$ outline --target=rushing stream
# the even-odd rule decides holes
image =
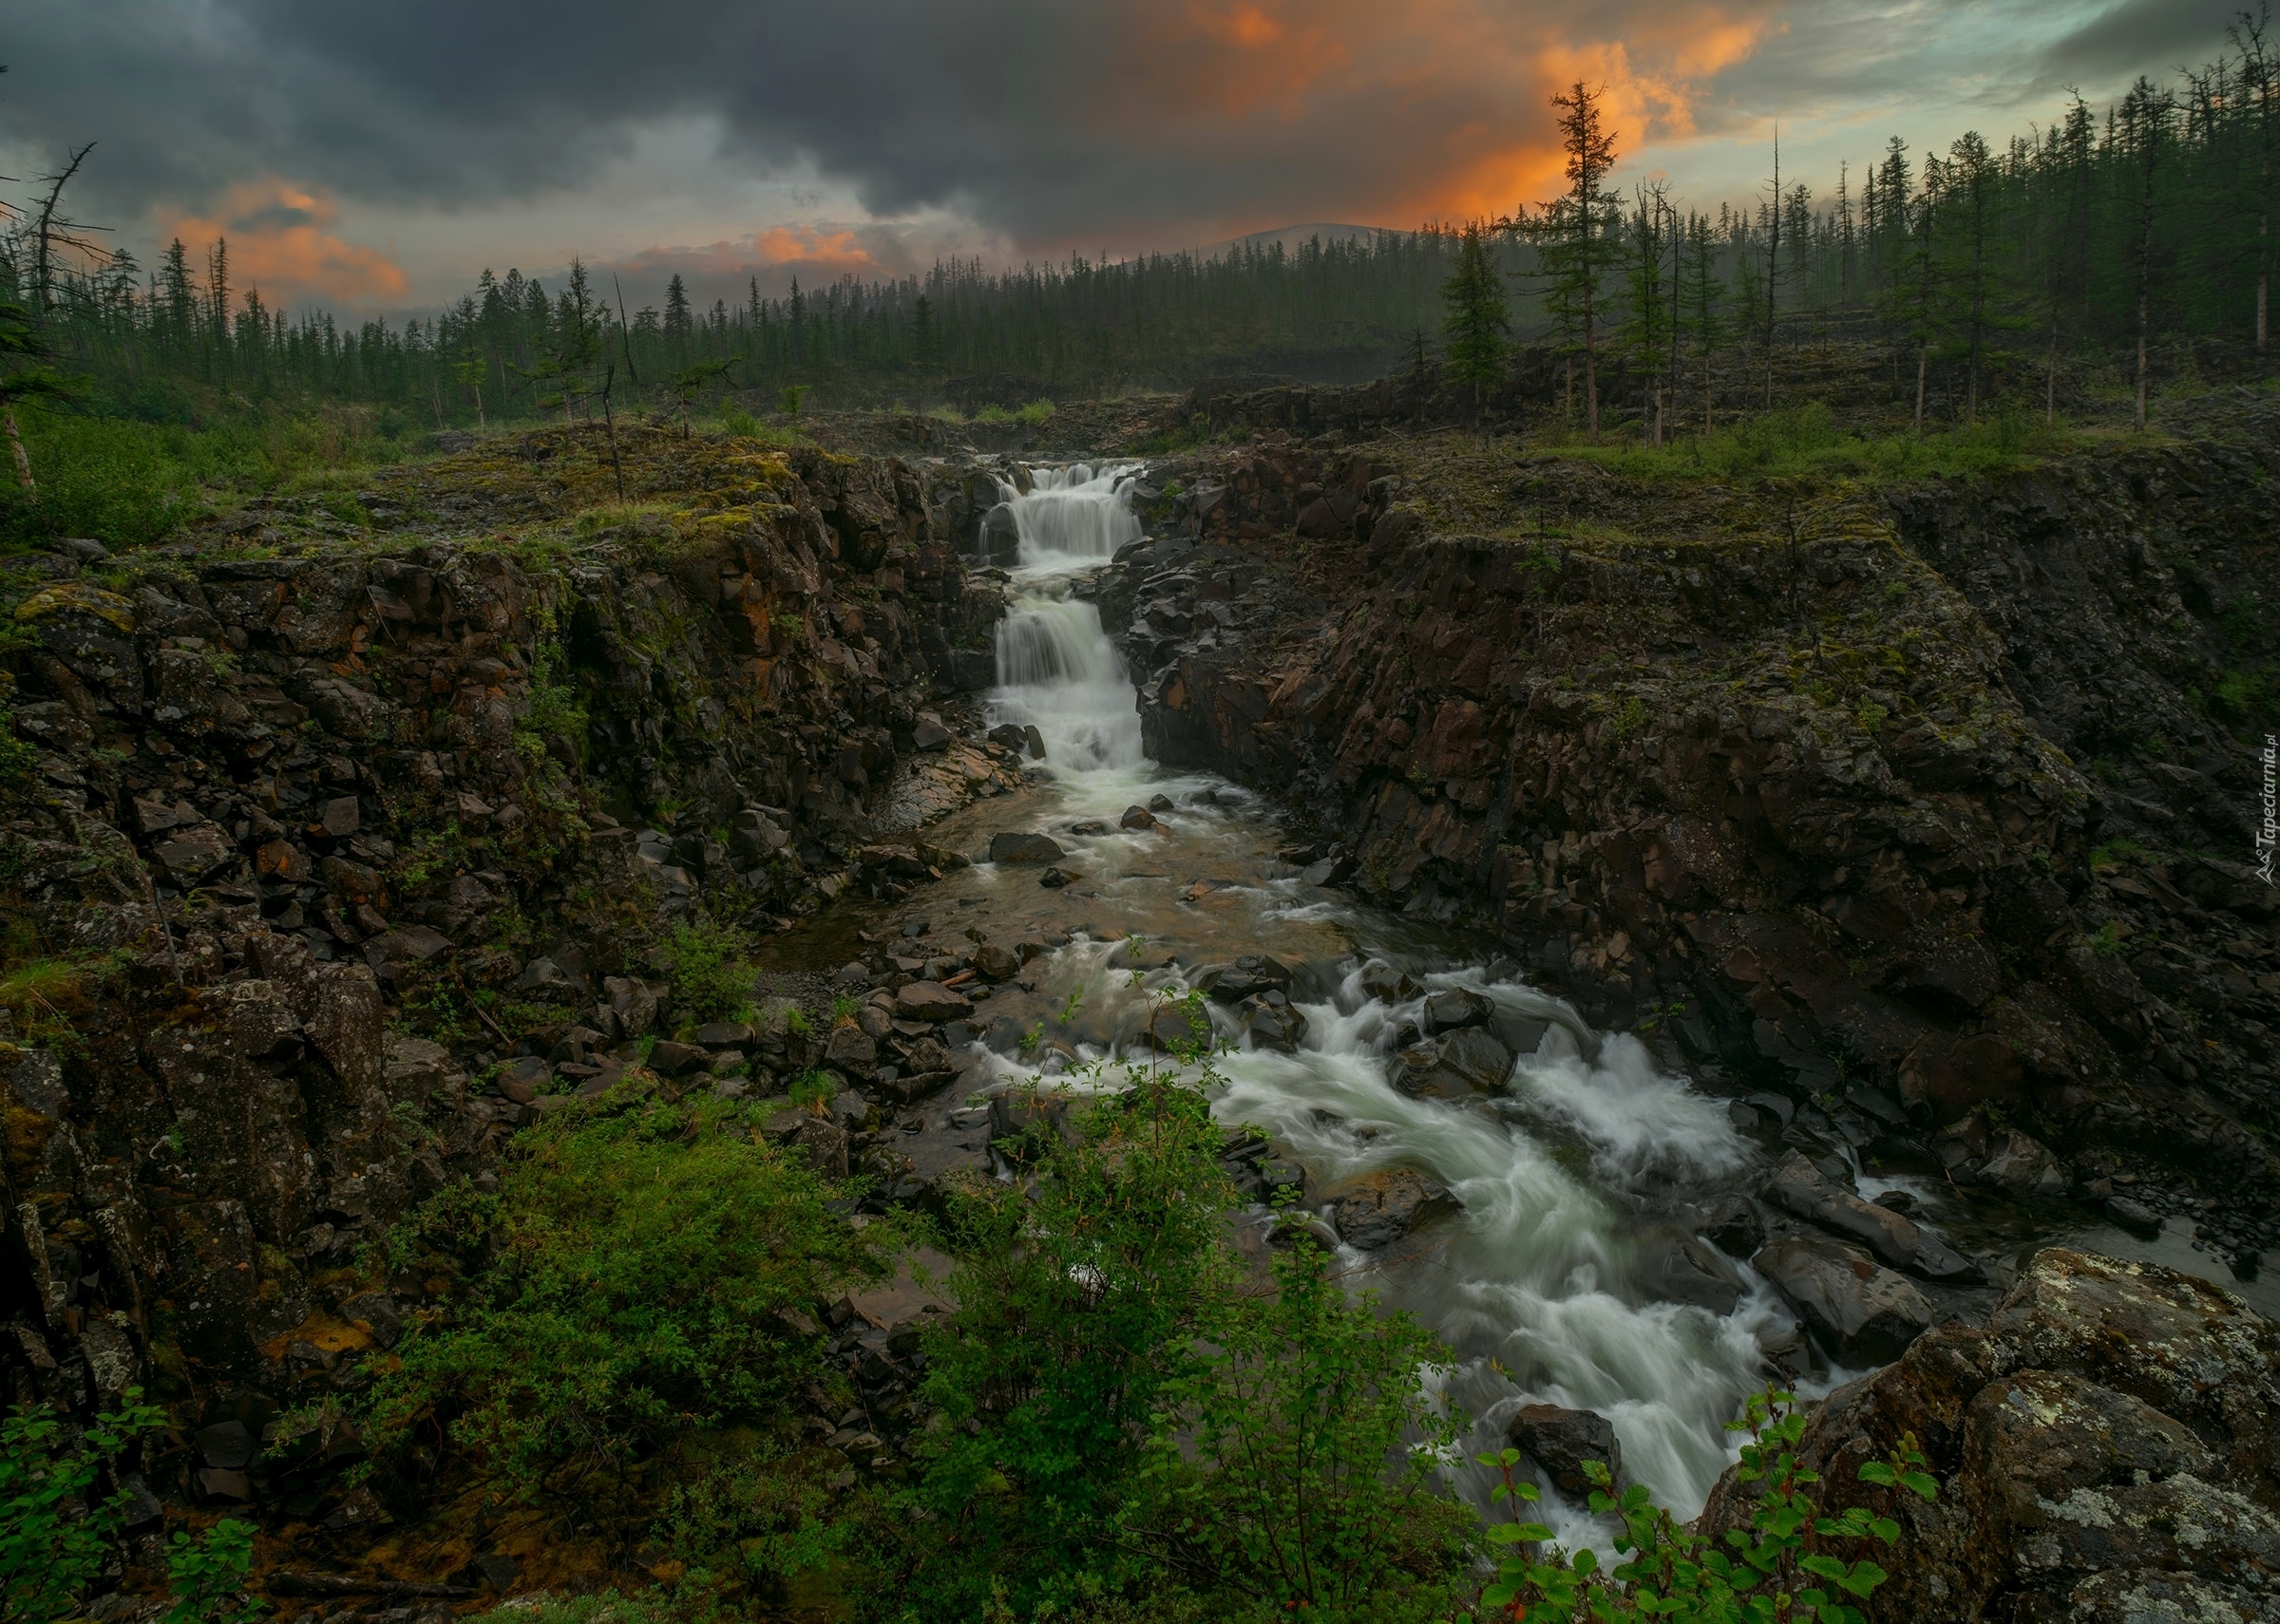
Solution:
[[[1068,846],[1088,931],[1032,970],[1041,993],[1057,1002],[1083,986],[1087,1059],[1136,1029],[1150,991],[1183,988],[1179,968],[1158,968],[1135,990],[1130,946],[1092,935],[1139,933],[1144,966],[1196,966],[1259,951],[1302,973],[1291,995],[1306,1025],[1295,1053],[1238,1045],[1221,1060],[1220,1118],[1264,1127],[1322,1184],[1388,1166],[1412,1166],[1450,1189],[1462,1213],[1378,1253],[1342,1252],[1352,1276],[1425,1319],[1462,1355],[1447,1395],[1476,1420],[1476,1444],[1501,1442],[1504,1418],[1526,1401],[1594,1408],[1616,1425],[1627,1471],[1690,1515],[1730,1459],[1722,1425],[1759,1380],[1766,1350],[1794,1341],[1792,1320],[1772,1291],[1756,1281],[1730,1314],[1656,1299],[1635,1280],[1636,1233],[1722,1187],[1754,1158],[1722,1105],[1660,1071],[1637,1039],[1591,1034],[1570,1010],[1493,966],[1464,963],[1454,944],[1304,882],[1272,856],[1277,834],[1253,796],[1211,776],[1167,773],[1143,756],[1132,681],[1092,606],[1069,595],[1071,583],[1142,534],[1122,495],[1130,468],[1038,470],[1031,494],[1010,494],[1020,542],[1015,603],[1000,629],[991,719],[1038,727],[1051,781],[1028,821]],[[1493,1102],[1411,1098],[1389,1082],[1389,1061],[1421,1018],[1425,994],[1462,986],[1493,1001],[1496,1031],[1520,1052],[1504,1097]],[[1123,810],[1162,796],[1173,804],[1152,830],[1116,828]],[[1036,891],[1036,871],[1008,868],[969,883]],[[1070,1063],[1055,1052],[1037,1068],[1000,1059],[1009,1075],[1053,1074]],[[1091,819],[1111,832],[1073,838],[1068,828]],[[1372,961],[1381,995],[1362,990]],[[1390,969],[1415,977],[1409,996]]]
[[[1715,1198],[1753,1183],[1767,1149],[1738,1130],[1725,1102],[1696,1092],[1630,1034],[1594,1034],[1568,1006],[1529,986],[1510,962],[1481,962],[1475,943],[1308,883],[1275,853],[1281,838],[1260,798],[1213,775],[1164,771],[1144,755],[1132,680],[1094,609],[1070,589],[1142,533],[1125,500],[1134,467],[1036,469],[1030,492],[1007,491],[1021,545],[987,720],[1036,727],[1047,752],[1029,790],[976,804],[929,832],[940,843],[974,851],[1000,829],[1040,830],[1066,848],[1067,887],[1040,887],[1038,867],[979,862],[931,886],[905,910],[912,932],[1053,944],[977,1012],[998,1074],[1009,1080],[1070,1076],[1137,1043],[1151,997],[1183,991],[1200,967],[1264,953],[1288,968],[1304,1033],[1290,1053],[1252,1045],[1219,1009],[1232,1049],[1220,1060],[1219,1118],[1263,1127],[1305,1168],[1311,1189],[1392,1166],[1415,1168],[1453,1193],[1461,1210],[1378,1251],[1340,1250],[1349,1278],[1420,1316],[1460,1355],[1442,1387],[1475,1425],[1468,1451],[1501,1445],[1508,1418],[1524,1403],[1595,1409],[1616,1427],[1625,1470],[1682,1517],[1694,1514],[1732,1456],[1724,1425],[1777,1360],[1813,1391],[1849,1374],[1813,1362],[1783,1299],[1739,1257],[1722,1257],[1729,1288],[1710,1302],[1670,1299],[1668,1265]],[[1457,1098],[1414,1097],[1391,1083],[1431,994],[1461,987],[1492,1002],[1492,1032],[1513,1057],[1500,1091]],[[1931,1178],[1861,1177],[1862,1194],[1907,1188],[1919,1215],[1966,1247],[2011,1250],[2064,1230],[2046,1216],[2029,1233],[1989,1231]],[[1579,1508],[1547,1505],[1565,1538],[1598,1539]],[[2082,1237],[2099,1249],[2145,1256],[2116,1230]],[[1006,1038],[1042,1019],[1049,1041],[1024,1053]],[[1121,828],[1125,809],[1155,803],[1154,827]],[[1485,1504],[1487,1484],[1463,1465],[1457,1486]]]

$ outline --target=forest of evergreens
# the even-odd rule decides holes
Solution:
[[[489,273],[446,311],[396,323],[278,310],[232,276],[226,240],[196,257],[176,241],[151,268],[125,252],[65,251],[23,212],[0,255],[0,296],[22,306],[58,364],[88,380],[86,406],[157,421],[185,421],[221,402],[365,402],[435,426],[597,410],[605,387],[617,404],[660,406],[698,394],[814,387],[818,405],[930,405],[957,395],[946,381],[994,379],[1057,395],[1176,386],[1225,373],[1275,372],[1334,382],[1405,366],[1442,331],[1442,289],[1461,261],[1462,230],[1434,225],[1348,241],[1236,246],[1211,257],[1186,253],[994,271],[971,260],[939,263],[922,276],[768,292],[754,274],[741,302],[698,306],[676,275],[666,289],[627,291],[580,263],[549,279]],[[1556,203],[1489,223],[1486,250],[1511,290],[1514,335],[1579,350],[1579,260],[1604,364],[1623,365],[1638,409],[1658,375],[1678,416],[1708,377],[1777,371],[1776,351],[1834,330],[1886,346],[1903,387],[1918,372],[1968,412],[1996,387],[2019,392],[2078,360],[2133,368],[2141,338],[2156,377],[2194,368],[2211,349],[2253,368],[2268,339],[2275,145],[2274,67],[2261,25],[2243,19],[2209,64],[2163,86],[2145,81],[2105,108],[2075,100],[2043,125],[1997,143],[1968,133],[1942,152],[1912,150],[1902,138],[1820,192],[1784,175],[1749,206],[1691,207],[1660,187],[1603,188],[1574,220]]]

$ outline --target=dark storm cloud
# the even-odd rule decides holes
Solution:
[[[2065,37],[2049,54],[2049,66],[2061,74],[2100,80],[2146,72],[2157,78],[2177,66],[2201,65],[2223,49],[2226,27],[2244,10],[2240,0],[2123,0]]]
[[[631,126],[700,113],[719,121],[728,161],[763,174],[802,161],[852,188],[875,215],[944,205],[1024,241],[1249,214],[1264,197],[1287,218],[1414,192],[1419,167],[1460,167],[1540,136],[1546,122],[1535,76],[1505,71],[1569,35],[1607,40],[1645,0],[1440,0],[1401,13],[1358,0],[862,0],[826,5],[763,0],[665,0],[645,6],[407,0],[382,8],[293,0],[37,0],[13,29],[0,123],[19,134],[104,142],[89,184],[128,204],[198,196],[256,173],[274,173],[359,197],[453,208],[579,185],[623,150]],[[1691,11],[1707,22],[1768,9],[1774,0],[1701,0]],[[1404,61],[1402,83],[1381,82],[1375,66]]]
[[[1751,124],[1802,100],[1937,98],[1973,73],[1981,88],[2093,79],[2201,58],[2220,43],[2228,0],[2120,0],[2043,52],[2027,43],[2053,37],[2045,7],[1980,0],[655,0],[648,4],[519,0],[19,0],[0,53],[15,69],[0,85],[0,130],[46,145],[100,139],[83,198],[125,213],[191,209],[259,176],[368,201],[456,211],[588,189],[643,128],[699,116],[722,132],[706,175],[814,172],[849,188],[875,217],[940,207],[1021,244],[1120,247],[1183,228],[1242,230],[1302,217],[1391,222],[1507,207],[1544,179],[1547,87],[1575,73],[1615,85],[1628,149]],[[1992,16],[2016,56],[1998,51],[1951,77],[1936,54],[1943,25]],[[641,183],[694,191],[704,177],[656,173]]]

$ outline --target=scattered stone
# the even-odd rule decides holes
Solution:
[[[2105,1216],[2119,1227],[2145,1238],[2156,1237],[2162,1230],[2163,1222],[2161,1216],[2143,1204],[2126,1196],[2114,1196],[2102,1203]]]
[[[1135,804],[1128,807],[1121,816],[1119,822],[1121,827],[1127,830],[1148,830],[1156,826],[1156,820],[1147,807]]]
[[[1700,1306],[1721,1317],[1732,1312],[1749,1288],[1741,1275],[1708,1245],[1676,1227],[1656,1224],[1644,1231],[1638,1238],[1638,1269],[1641,1285],[1657,1299]]]
[[[1738,1257],[1750,1257],[1765,1243],[1765,1218],[1752,1199],[1738,1192],[1723,1197],[1714,1203],[1703,1218],[1700,1233],[1727,1255]]]
[[[944,749],[953,739],[950,731],[936,716],[921,713],[913,729],[914,746],[917,750],[930,752]]]
[[[1040,885],[1049,889],[1064,888],[1081,877],[1077,874],[1054,866],[1046,869],[1039,878]]]
[[[1160,814],[1174,810],[1174,803],[1168,796],[1160,793],[1151,797],[1148,804],[1148,810]]]
[[[706,1066],[711,1058],[710,1052],[701,1047],[671,1040],[660,1040],[652,1047],[647,1062],[648,1067],[661,1076],[674,1077]]]
[[[754,1033],[750,1027],[741,1022],[729,1021],[709,1023],[696,1029],[693,1035],[694,1043],[708,1049],[746,1049],[753,1043]]]
[[[1056,861],[1066,855],[1062,848],[1046,835],[1031,832],[1001,832],[991,839],[988,860],[997,863],[1018,864],[1049,864]]]
[[[936,1024],[963,1019],[972,1013],[973,1006],[967,998],[932,981],[914,981],[895,991],[895,1013],[902,1020]]]

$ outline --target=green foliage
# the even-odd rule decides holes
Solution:
[[[687,1624],[689,1614],[659,1592],[632,1595],[612,1591],[590,1595],[539,1599],[523,1596],[511,1605],[479,1615],[474,1624]]]
[[[827,1105],[838,1093],[838,1084],[831,1072],[820,1069],[811,1069],[803,1073],[791,1083],[788,1090],[788,1097],[794,1105],[803,1108],[813,1108]]]
[[[1587,1462],[1591,1510],[1622,1521],[1614,1545],[1624,1559],[1604,1571],[1589,1548],[1570,1553],[1548,1543],[1552,1531],[1541,1522],[1508,1522],[1490,1529],[1489,1539],[1509,1549],[1479,1598],[1487,1618],[1546,1616],[1614,1624],[1621,1620],[1669,1619],[1675,1624],[1775,1624],[1778,1620],[1816,1620],[1820,1624],[1862,1624],[1863,1615],[1852,1602],[1866,1599],[1890,1576],[1867,1557],[1849,1562],[1829,1551],[1830,1542],[1873,1539],[1889,1548],[1901,1534],[1897,1520],[1855,1504],[1835,1517],[1820,1517],[1807,1490],[1820,1480],[1795,1454],[1806,1422],[1793,1396],[1771,1389],[1749,1400],[1743,1419],[1728,1426],[1750,1434],[1736,1470],[1739,1482],[1760,1485],[1747,1529],[1729,1529],[1720,1544],[1681,1525],[1639,1485],[1615,1493],[1606,1465]],[[1891,1455],[1860,1467],[1861,1482],[1931,1501],[1939,1492],[1913,1436],[1906,1434]],[[1492,1500],[1514,1505],[1540,1498],[1534,1484],[1516,1479],[1517,1449],[1479,1458],[1503,1477]]]
[[[495,1203],[486,1209],[448,1194],[428,1205],[429,1236],[454,1237],[463,1256],[491,1256],[448,1320],[419,1328],[396,1351],[401,1365],[377,1376],[366,1410],[377,1452],[400,1473],[414,1466],[413,1443],[442,1435],[482,1477],[530,1497],[576,1493],[603,1507],[622,1507],[643,1463],[692,1427],[780,1425],[786,1403],[819,1374],[819,1350],[794,1318],[853,1281],[877,1275],[875,1243],[826,1209],[837,1189],[798,1160],[757,1142],[732,1103],[704,1096],[677,1105],[652,1093],[557,1110],[521,1139],[526,1154],[507,1169]]]
[[[805,399],[811,386],[802,385],[786,385],[781,390],[779,400],[779,410],[787,419],[797,419],[801,413]]]
[[[250,1620],[267,1609],[267,1602],[245,1594],[245,1580],[253,1562],[256,1527],[225,1517],[196,1538],[178,1530],[172,1537],[168,1561],[170,1586],[176,1598],[173,1606],[162,1615],[162,1624],[210,1624],[217,1619]]]
[[[1841,478],[1881,484],[1934,475],[1964,476],[2005,472],[2031,465],[2039,459],[2082,448],[2089,442],[2069,428],[1999,419],[1919,439],[1910,434],[1864,435],[1842,430],[1825,403],[1812,402],[1749,417],[1712,433],[1692,435],[1659,449],[1642,445],[1564,447],[1565,453],[1637,479],[1698,479],[1706,473],[1729,479]]]
[[[750,1001],[757,972],[744,956],[745,936],[733,928],[703,916],[674,925],[667,935],[664,950],[676,1014],[699,1022],[727,1019]]]
[[[1502,382],[1510,343],[1510,324],[1509,303],[1503,274],[1489,254],[1483,228],[1472,223],[1460,235],[1455,264],[1442,289],[1445,371],[1452,382],[1470,387],[1477,406],[1483,394]]]
[[[129,416],[20,410],[19,423],[40,488],[36,505],[26,500],[11,480],[0,480],[0,543],[35,543],[65,536],[93,537],[117,549],[148,545],[193,518],[261,498],[322,493],[329,483],[404,458],[403,448],[375,433],[370,410],[329,409],[298,414],[278,410],[234,414],[197,428],[183,422],[149,422]]]
[[[1617,740],[1627,740],[1644,730],[1649,719],[1649,712],[1643,698],[1633,694],[1619,707],[1610,719],[1611,731]]]
[[[1277,1608],[1380,1619],[1448,1598],[1453,1575],[1461,1572],[1479,1526],[1472,1513],[1438,1489],[1435,1458],[1457,1435],[1453,1418],[1430,1412],[1420,1396],[1420,1370],[1447,1357],[1439,1344],[1406,1314],[1380,1314],[1372,1297],[1350,1300],[1320,1247],[1302,1239],[1273,1256],[1273,1294],[1232,1294],[1209,1305],[1193,1358],[1165,1388],[1150,1445],[1153,1480],[1128,1519],[1191,1585],[1206,1594],[1238,1596]]]
[[[162,1410],[142,1404],[141,1389],[129,1388],[121,1410],[100,1414],[94,1426],[79,1432],[59,1412],[45,1407],[18,1409],[0,1424],[0,1620],[37,1624],[76,1615],[76,1599],[98,1574],[108,1549],[121,1531],[127,1496],[123,1490],[100,1501],[91,1497],[99,1480],[142,1435],[166,1424]]]

